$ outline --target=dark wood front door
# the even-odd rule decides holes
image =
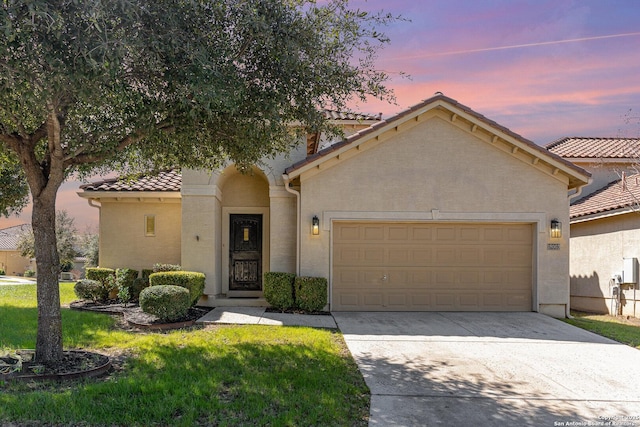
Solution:
[[[229,296],[257,296],[262,289],[262,214],[230,214],[230,249],[229,260],[230,264],[229,273]]]

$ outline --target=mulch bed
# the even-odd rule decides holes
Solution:
[[[100,376],[111,370],[111,362],[109,357],[102,354],[79,350],[64,350],[62,359],[53,363],[43,363],[35,361],[35,350],[17,350],[0,358],[0,380],[17,380],[21,381],[44,380],[67,380]]]
[[[155,316],[144,312],[137,304],[126,304],[118,303],[108,304],[90,301],[81,300],[70,303],[70,308],[78,310],[83,310],[115,315],[123,316],[124,322],[131,327],[144,330],[166,330],[177,329],[187,327],[194,325],[196,321],[212,309],[209,307],[191,307],[185,317],[176,322],[168,323],[162,321]]]

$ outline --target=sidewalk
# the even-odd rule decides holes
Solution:
[[[36,282],[36,280],[27,278],[8,276],[0,276],[0,286],[5,285],[31,284],[37,283]]]
[[[278,313],[268,313],[264,307],[216,307],[211,311],[197,321],[198,324],[254,324],[267,325],[290,326],[304,326],[320,328],[332,328],[337,329],[336,323],[332,315],[312,315],[300,314]]]

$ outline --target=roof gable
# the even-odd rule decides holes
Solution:
[[[542,171],[555,177],[564,176],[570,189],[578,188],[588,183],[590,173],[568,161],[528,140],[454,100],[443,95],[439,94],[394,116],[379,122],[350,136],[342,141],[327,147],[301,161],[294,164],[285,170],[286,179],[293,179],[314,168],[325,169],[342,157],[352,157],[344,154],[352,150],[358,151],[390,139],[395,135],[416,125],[435,115],[440,115],[453,125],[473,134],[488,143]]]
[[[545,147],[551,152],[567,159],[594,160],[601,160],[605,159],[637,162],[640,157],[640,138],[611,138],[589,137],[565,137],[548,144]]]

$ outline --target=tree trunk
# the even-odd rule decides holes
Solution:
[[[37,297],[38,319],[36,350],[36,360],[40,362],[47,362],[60,360],[63,354],[62,339],[62,329],[59,286],[58,282],[59,268],[59,257],[57,251],[55,220],[55,193],[51,198],[46,192],[39,197],[34,197],[33,203],[32,224],[35,242],[35,254],[37,266]]]

